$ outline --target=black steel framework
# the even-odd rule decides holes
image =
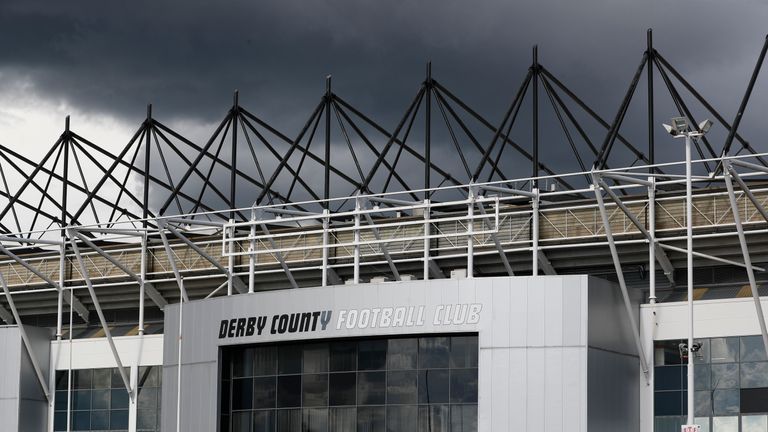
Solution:
[[[257,204],[281,204],[303,211],[305,200],[324,200],[326,210],[331,197],[409,189],[415,199],[423,189],[520,177],[510,172],[529,162],[534,176],[557,176],[559,172],[540,155],[553,151],[540,152],[542,109],[547,102],[553,116],[549,124],[558,127],[580,171],[607,168],[617,142],[638,162],[653,165],[656,161],[654,136],[658,100],[655,96],[655,78],[660,78],[678,114],[696,122],[690,102],[695,102],[728,132],[722,148],[704,137],[695,146],[701,159],[730,154],[734,141],[741,147],[739,151],[758,152],[738,131],[768,49],[766,37],[735,117],[731,123],[653,46],[652,32],[648,29],[646,49],[612,120],[599,114],[540,61],[538,47],[533,47],[532,62],[499,123],[490,121],[434,77],[431,62],[427,64],[425,78],[393,129],[385,127],[333,91],[329,75],[322,96],[296,135],[283,133],[241,105],[238,91],[234,91],[233,104],[208,140],[200,146],[155,118],[151,104],[147,108],[146,118],[128,142],[116,155],[72,131],[68,116],[63,132],[38,163],[0,144],[0,229],[4,234],[31,238],[52,227],[119,221],[122,217],[137,220],[145,229],[153,218],[164,215],[203,213],[194,217],[222,218],[223,213],[213,211],[232,208],[227,217],[239,221],[250,217],[237,209]],[[647,144],[634,143],[620,132],[645,70],[647,83]],[[530,135],[521,140],[512,137],[522,111],[530,109]],[[449,161],[433,152],[435,144],[456,152]],[[566,189],[577,188],[563,179],[549,178],[549,182]],[[435,191],[422,193],[420,199],[440,200]],[[423,183],[409,174],[423,168]],[[539,179],[520,187],[541,188]],[[312,144],[322,139],[322,150]],[[719,173],[723,167],[706,167]]]

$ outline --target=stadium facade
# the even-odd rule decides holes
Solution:
[[[237,99],[209,140],[200,146],[154,118],[152,110],[125,147],[115,155],[74,132],[69,125],[39,163],[0,145],[0,252],[1,318],[0,411],[4,431],[432,431],[679,431],[687,416],[687,392],[694,392],[695,421],[706,431],[768,431],[768,355],[763,310],[768,304],[764,273],[768,255],[768,155],[758,152],[738,131],[768,46],[764,46],[734,121],[729,123],[652,45],[649,31],[648,48],[615,117],[604,119],[535,58],[501,122],[494,125],[432,77],[432,68],[394,130],[384,128],[331,90],[331,85],[293,139],[243,108]],[[690,163],[655,160],[658,101],[653,79],[661,77],[678,115],[697,125],[688,104],[704,107],[720,131],[692,142],[701,156]],[[621,127],[642,81],[647,88],[647,152]],[[571,151],[582,170],[555,171],[549,157],[564,149]],[[690,326],[686,299],[689,280],[693,286],[695,352],[685,346]],[[524,107],[531,110],[531,133],[516,141],[513,127]],[[547,158],[539,158],[539,131],[564,134],[547,140]],[[695,363],[694,389],[687,389],[687,356]],[[693,273],[688,273],[688,240],[693,241]],[[553,122],[540,123],[539,112],[554,114]],[[518,176],[521,164],[532,168],[533,176]],[[320,152],[310,148],[313,140],[325,143]]]

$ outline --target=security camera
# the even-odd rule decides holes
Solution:
[[[697,352],[701,349],[702,345],[702,343],[701,342],[697,342],[693,344],[691,348],[691,352]]]

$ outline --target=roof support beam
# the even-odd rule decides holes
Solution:
[[[118,353],[102,310],[94,289],[88,270],[77,244],[73,237],[77,233],[72,229],[67,228],[67,231],[71,244],[87,286],[90,295],[109,345],[121,377],[127,392],[131,400],[135,400],[135,394],[131,386],[127,371],[122,362]]]
[[[63,289],[62,286],[48,277],[23,259],[19,257],[2,245],[0,243],[0,252],[16,262],[62,293]],[[63,296],[65,301],[67,301],[74,309],[77,314],[87,323],[89,319],[89,311],[80,301],[77,297],[72,296],[71,304],[68,296]]]
[[[165,251],[180,290],[180,302],[189,301],[188,295],[184,286],[183,279],[178,268],[175,260],[173,251],[168,240],[164,230],[168,226],[164,219],[156,219],[156,223],[159,228],[158,232],[163,243]]]
[[[649,241],[649,245],[655,248],[656,254],[656,258],[663,270],[665,275],[672,285],[675,285],[674,274],[674,268],[663,249],[659,246],[655,239],[638,219],[601,178],[599,174],[593,174],[598,190],[602,188],[614,202],[630,220],[645,238]]]
[[[36,355],[31,346],[28,336],[24,327],[21,322],[19,314],[11,295],[9,288],[5,279],[0,272],[0,284],[1,284],[6,298],[21,335],[23,343],[31,361],[34,370],[39,383],[44,394],[50,404],[51,399],[51,393],[43,373]]]
[[[180,232],[170,225],[166,223],[165,227],[169,232],[179,239],[205,259],[211,263],[212,265],[225,274],[228,280],[232,282],[234,288],[240,293],[248,293],[248,287],[238,278],[233,276],[232,272],[223,266],[214,258]]]
[[[768,356],[768,331],[757,286],[755,279],[754,270],[751,264],[751,259],[742,224],[738,206],[731,178],[731,168],[726,160],[724,163],[724,177],[729,197],[732,212],[737,230],[740,245],[749,281],[756,312],[766,353]],[[768,47],[768,39],[761,55],[764,56],[766,47]],[[756,203],[755,203],[756,206],[763,207]]]
[[[639,334],[639,328],[634,315],[634,309],[631,303],[616,245],[615,244],[610,222],[605,206],[598,182],[597,174],[592,174],[595,195],[598,205],[600,214],[603,224],[621,291],[624,303],[626,315],[630,322],[631,329],[642,371],[646,379],[649,383],[649,369],[648,364]]]
[[[109,261],[139,283],[144,285],[144,288],[147,294],[162,311],[168,303],[166,299],[162,295],[151,283],[144,280],[137,274],[111,255],[96,245],[85,236],[80,233],[78,229],[72,229],[70,230],[76,237],[87,245],[97,253]]]
[[[394,278],[397,282],[401,280],[399,272],[390,255],[388,250],[387,243],[382,242],[380,246],[382,253],[387,261]],[[372,218],[369,212],[365,212],[364,216],[367,222],[371,227],[372,232],[374,236],[377,241],[381,241],[381,237],[380,233],[378,229],[373,222]],[[361,206],[360,210],[365,210],[368,206],[368,200],[362,197],[360,204]]]

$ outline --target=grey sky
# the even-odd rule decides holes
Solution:
[[[74,113],[73,126],[104,146],[115,150],[125,143],[145,115],[145,104],[154,103],[156,116],[201,142],[230,107],[233,89],[240,89],[242,104],[289,135],[295,134],[323,93],[325,74],[333,74],[335,91],[389,129],[394,126],[423,79],[426,60],[433,60],[434,76],[493,122],[498,121],[530,64],[531,46],[538,43],[542,62],[605,117],[612,118],[645,48],[645,29],[654,27],[655,45],[730,121],[733,117],[768,28],[768,2],[752,0],[735,3],[712,0],[639,1],[635,0],[415,1],[207,1],[56,2],[29,0],[4,0],[0,9],[0,142],[29,154],[40,154],[60,133],[64,113]],[[768,149],[758,138],[768,131],[761,116],[768,108],[768,86],[764,75],[759,81],[741,130],[760,151]],[[555,120],[545,117],[542,138],[545,149],[542,160],[569,171],[577,170],[560,136],[551,131]],[[642,146],[644,129],[644,87],[642,83],[624,128]],[[669,101],[659,96],[658,122],[675,113]],[[657,94],[663,93],[661,78],[657,77]],[[518,139],[524,142],[528,136],[524,129]],[[662,157],[677,157],[662,149]],[[688,98],[698,115],[702,110]],[[523,112],[521,123],[530,117]]]

